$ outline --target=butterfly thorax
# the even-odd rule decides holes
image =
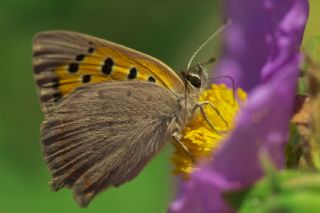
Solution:
[[[194,116],[194,113],[196,109],[197,104],[198,104],[201,91],[206,88],[207,84],[207,74],[201,69],[191,69],[185,72],[182,72],[181,77],[185,85],[184,95],[180,98],[180,105],[183,110],[182,109],[183,114],[181,119],[179,123],[179,128],[182,129],[186,126],[188,121]]]

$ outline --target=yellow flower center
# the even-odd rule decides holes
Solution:
[[[234,99],[233,90],[223,84],[217,85],[212,84],[210,89],[203,91],[200,96],[199,102],[209,101],[216,109],[219,113],[219,114],[209,105],[204,106],[205,115],[217,131],[213,130],[204,118],[204,116],[199,112],[195,113],[194,117],[189,122],[182,132],[183,138],[182,136],[181,142],[187,147],[196,163],[201,161],[210,159],[214,153],[228,134],[228,133],[233,127],[234,119],[240,107],[245,101],[247,97],[246,93],[241,88],[236,91],[236,99]],[[177,148],[176,147],[172,160],[175,166],[174,174],[180,174],[187,179],[190,173],[197,169],[190,156],[186,154],[184,150]],[[225,133],[218,133],[223,132]]]

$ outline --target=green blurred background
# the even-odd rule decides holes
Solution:
[[[104,38],[136,49],[156,57],[178,70],[185,68],[189,58],[202,41],[221,23],[218,1],[214,0],[193,1],[189,0],[164,0],[160,1],[140,0],[131,1],[127,0],[108,1],[96,0],[87,1],[81,0],[30,0],[26,1],[10,0],[2,0],[0,4],[0,68],[0,189],[0,213],[24,212],[28,213],[47,212],[142,212],[166,212],[167,205],[174,198],[175,190],[174,179],[171,174],[170,155],[172,151],[169,145],[158,155],[151,162],[135,180],[117,189],[110,189],[96,197],[87,209],[79,209],[73,200],[70,190],[62,190],[56,193],[51,192],[47,184],[50,178],[41,154],[39,139],[39,127],[43,116],[40,109],[32,74],[31,55],[31,44],[32,38],[37,32],[46,30],[59,29],[78,31]],[[319,16],[320,4],[317,0],[311,0],[311,15],[307,30],[306,40],[320,32]],[[218,41],[216,40],[199,56],[199,60],[205,60],[217,54]]]

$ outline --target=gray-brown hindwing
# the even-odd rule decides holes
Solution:
[[[168,126],[178,113],[179,105],[177,98],[167,89],[158,85],[146,82],[123,81],[119,82],[93,84],[81,87],[67,97],[47,116],[42,126],[42,141],[44,154],[49,168],[52,174],[52,189],[57,190],[63,187],[71,188],[78,203],[82,207],[86,206],[97,193],[110,186],[117,186],[135,177],[150,159],[163,145],[173,133],[168,130]]]

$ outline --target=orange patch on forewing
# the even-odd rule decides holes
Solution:
[[[33,60],[36,80],[40,91],[42,104],[44,109],[52,108],[52,101],[56,102],[69,93],[84,84],[115,80],[132,80],[136,79],[144,81],[149,81],[161,85],[178,94],[182,94],[184,90],[184,84],[179,76],[168,66],[155,58],[127,47],[105,40],[78,33],[61,31],[54,31],[41,33],[35,38],[33,47],[34,55]],[[110,67],[114,65],[112,73]]]
[[[125,49],[120,49],[119,47],[115,47],[109,46],[111,47],[105,47],[97,49],[93,54],[98,54],[96,55],[104,56],[111,55],[113,60],[115,61],[115,65],[120,66],[124,68],[128,68],[129,71],[133,67],[137,68],[138,72],[140,76],[138,79],[142,80],[146,80],[151,76],[156,79],[156,83],[158,83],[164,86],[169,89],[176,91],[182,91],[184,87],[182,82],[178,76],[173,76],[171,72],[165,72],[166,68],[170,70],[170,67],[168,67],[164,64],[158,60],[154,58],[150,60],[150,56],[143,55],[143,54],[130,51]]]
[[[115,80],[119,81],[124,80],[128,80],[130,69],[134,68],[137,70],[137,74],[135,78],[130,80],[139,80],[148,81],[150,78],[155,81],[154,83],[162,85],[169,89],[174,90],[179,84],[176,79],[172,78],[171,74],[164,72],[160,69],[164,69],[163,65],[156,61],[150,61],[150,59],[142,57],[137,54],[133,54],[128,52],[122,52],[116,49],[108,47],[102,47],[94,50],[92,53],[88,53],[81,61],[72,61],[65,65],[61,66],[54,70],[59,80],[59,90],[62,94],[64,96],[70,93],[78,87],[88,83],[83,83],[82,79],[84,75],[90,75],[90,79],[89,83],[97,83],[107,81]],[[108,58],[112,59],[113,63],[111,74],[107,74],[102,71],[102,67]],[[70,72],[68,67],[73,63],[78,63],[78,68],[76,71]]]

